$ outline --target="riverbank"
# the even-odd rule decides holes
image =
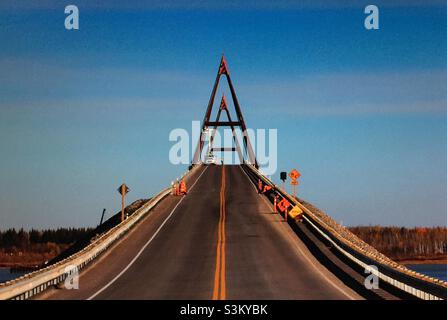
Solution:
[[[96,228],[64,228],[41,230],[8,229],[0,232],[0,268],[10,268],[14,270],[30,270],[48,263],[49,264],[59,261],[81,250],[86,246],[90,244],[95,237],[106,232],[121,222],[121,211],[109,218]],[[125,208],[125,214],[129,216],[144,205],[150,199],[141,199],[133,202]]]
[[[43,261],[40,260],[33,263],[12,262],[6,263],[0,263],[0,268],[5,269],[33,269],[43,264],[45,261],[41,262]]]
[[[425,274],[425,275],[445,281],[447,281],[447,264],[407,264],[406,267],[419,273]]]
[[[421,264],[440,265],[447,265],[447,257],[443,257],[441,258],[423,258],[413,259],[415,258],[406,259],[394,260],[397,262],[404,265],[417,265]]]
[[[26,273],[27,272],[16,271],[10,272],[12,271],[8,268],[1,268],[0,266],[0,283],[2,283],[19,277]]]
[[[447,227],[418,227],[410,228],[391,226],[355,226],[348,229],[355,234],[361,239],[391,259],[402,264],[447,264]]]
[[[8,250],[6,249],[0,249],[0,268],[8,268],[15,269],[32,270],[39,266],[41,266],[55,257],[68,248],[70,244],[45,243],[36,245],[32,244],[27,245],[26,250],[14,247]]]

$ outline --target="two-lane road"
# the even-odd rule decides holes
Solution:
[[[272,208],[262,196],[258,194],[240,166],[208,166],[200,169],[194,176],[190,177],[188,195],[182,198],[169,196],[136,228],[109,252],[80,276],[80,290],[58,289],[46,294],[41,298],[58,299],[278,299],[353,299],[361,298],[322,266],[311,254],[280,216],[272,213]]]

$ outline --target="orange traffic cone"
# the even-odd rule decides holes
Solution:
[[[186,195],[187,193],[187,189],[186,184],[183,179],[180,183],[180,191],[179,193],[183,195]]]

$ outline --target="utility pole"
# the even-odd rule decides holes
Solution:
[[[99,226],[100,225],[101,226],[103,222],[104,215],[105,215],[106,210],[104,207],[101,218]]]

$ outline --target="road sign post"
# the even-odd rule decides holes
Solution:
[[[291,183],[293,192],[293,195],[296,199],[297,195],[297,186],[299,183],[299,181],[297,180],[293,181],[292,179]]]
[[[296,187],[299,183],[299,181],[297,179],[302,175],[295,169],[293,169],[289,174],[290,179],[291,177],[291,181],[290,183],[292,186],[293,191],[293,195],[296,199],[297,196],[296,191]]]
[[[123,183],[118,189],[118,191],[121,195],[122,197],[122,201],[121,218],[121,222],[125,221],[124,220],[124,216],[125,202],[125,196],[130,190],[127,186],[127,185]]]

